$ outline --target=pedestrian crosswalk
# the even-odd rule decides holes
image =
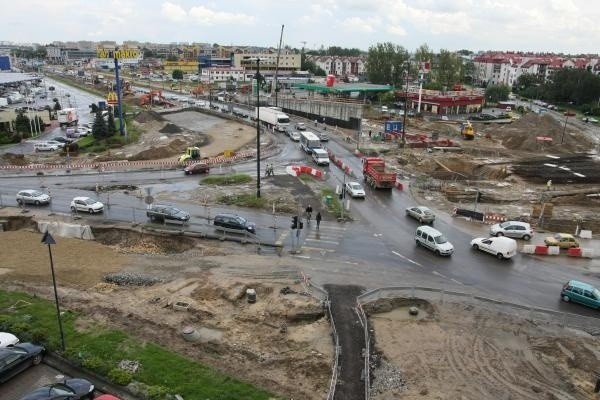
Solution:
[[[346,228],[345,226],[338,226],[326,224],[321,224],[319,229],[316,228],[316,224],[314,222],[307,227],[306,223],[304,226],[306,230],[305,234],[302,239],[300,249],[303,255],[319,255],[323,257],[336,251],[343,239]]]

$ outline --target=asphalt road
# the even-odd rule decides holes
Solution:
[[[520,254],[510,260],[499,260],[487,254],[473,251],[468,244],[473,237],[487,235],[487,228],[479,225],[474,226],[444,214],[439,215],[434,225],[454,244],[455,252],[450,258],[439,257],[424,249],[415,246],[414,237],[417,222],[405,216],[405,208],[415,204],[408,191],[376,191],[366,188],[367,196],[366,200],[350,200],[354,222],[340,223],[325,220],[318,232],[313,223],[301,232],[301,241],[304,251],[297,256],[306,260],[305,269],[318,284],[357,284],[369,288],[384,286],[420,284],[482,293],[488,296],[551,309],[598,317],[598,312],[575,304],[562,303],[559,298],[560,287],[570,279],[578,279],[600,286],[600,279],[585,273],[583,267],[589,265],[590,260],[561,257],[552,260]],[[70,200],[77,195],[95,196],[95,185],[131,185],[175,192],[183,192],[197,185],[197,179],[184,176],[180,170],[92,173],[88,175],[71,175],[60,172],[42,177],[18,176],[0,178],[0,198],[3,205],[15,205],[14,195],[19,189],[47,187],[53,197],[52,211],[68,213]],[[143,198],[128,194],[115,194],[99,193],[99,200],[110,205],[103,215],[89,216],[95,219],[107,218],[124,221],[147,222]],[[274,241],[280,239],[287,245],[289,241],[289,216],[282,216],[275,221],[271,214],[245,210],[232,210],[257,223],[257,234],[264,241]],[[281,134],[275,134],[282,151],[268,161],[275,165],[276,172],[282,173],[285,166],[301,164],[311,165],[310,157],[300,150],[299,145]],[[173,202],[192,215],[191,226],[192,230],[215,230],[208,223],[208,218],[222,211],[231,211],[224,207],[212,208],[181,202]],[[360,160],[335,139],[326,145],[355,172],[358,181],[362,181]],[[332,188],[343,184],[345,179],[338,167],[331,165],[327,170],[327,182]],[[232,171],[256,175],[255,161],[232,166]],[[72,93],[78,96],[76,89],[69,88]],[[78,100],[78,104],[86,104],[87,100]]]

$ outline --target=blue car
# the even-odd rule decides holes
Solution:
[[[6,382],[11,378],[33,365],[39,364],[42,360],[44,351],[45,351],[44,347],[29,343],[22,343],[4,348],[0,348],[0,383]]]
[[[571,301],[579,303],[596,309],[600,309],[600,290],[589,284],[573,280],[571,280],[563,286],[561,293],[561,297],[563,301],[567,302]]]
[[[94,399],[94,385],[90,382],[88,380],[76,378],[67,379],[62,382],[48,385],[39,388],[22,397],[20,400],[67,400]]]

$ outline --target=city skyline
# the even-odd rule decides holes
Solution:
[[[598,54],[596,43],[600,42],[600,28],[594,23],[600,15],[600,5],[579,0],[518,2],[514,0],[496,1],[428,1],[384,0],[374,3],[364,0],[333,0],[296,2],[289,0],[249,0],[242,3],[183,0],[158,1],[114,0],[97,4],[74,0],[59,0],[53,1],[28,0],[10,5],[14,18],[5,19],[4,41],[46,44],[56,41],[131,41],[162,43],[216,43],[227,45],[277,47],[282,23],[285,27],[282,44],[295,48],[317,49],[321,47],[337,46],[367,50],[371,45],[382,42],[392,42],[412,51],[426,43],[433,51],[469,49],[476,52],[481,50]],[[28,25],[37,29],[22,29]]]

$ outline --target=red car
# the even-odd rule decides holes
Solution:
[[[208,173],[210,169],[209,165],[205,163],[195,163],[189,165],[185,167],[184,171],[186,175],[198,174],[203,173]]]

